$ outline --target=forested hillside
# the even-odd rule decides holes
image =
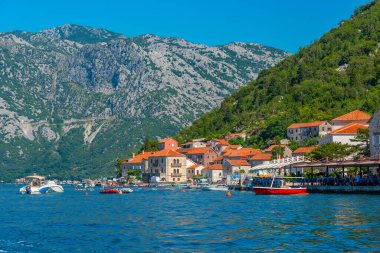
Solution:
[[[262,71],[256,80],[241,88],[223,101],[220,107],[208,113],[180,132],[179,139],[188,139],[196,137],[217,137],[230,132],[245,130],[252,136],[248,144],[263,146],[266,140],[285,136],[287,126],[294,122],[328,119],[355,109],[359,109],[372,114],[380,105],[380,0],[361,7],[349,20],[341,22],[338,27],[333,29],[311,45],[302,49],[296,54],[289,57],[270,69]]]

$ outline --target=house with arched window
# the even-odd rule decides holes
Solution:
[[[187,160],[186,156],[173,150],[168,149],[166,150],[162,150],[157,152],[149,157],[148,168],[149,173],[151,178],[152,176],[159,177],[160,181],[176,183],[179,182],[186,182],[186,176]]]

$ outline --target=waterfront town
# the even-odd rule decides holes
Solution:
[[[277,143],[271,142],[265,150],[243,146],[238,144],[229,144],[238,139],[243,140],[247,138],[247,133],[243,132],[226,135],[224,139],[194,139],[179,146],[178,142],[173,138],[168,137],[159,141],[158,151],[144,151],[131,157],[122,163],[122,176],[128,178],[128,171],[139,171],[143,181],[153,183],[187,183],[195,182],[200,179],[207,179],[209,183],[233,185],[241,184],[245,179],[266,178],[270,177],[276,168],[282,170],[283,175],[323,175],[326,184],[375,185],[379,184],[380,158],[380,109],[372,116],[360,110],[352,111],[328,121],[317,121],[291,124],[287,129],[287,139],[281,140]],[[358,145],[356,138],[360,132],[369,132],[370,156],[362,155],[358,152],[354,152],[343,157],[318,160],[309,155],[314,151],[331,143],[340,144],[345,147],[352,147]],[[305,146],[307,141],[312,139],[317,140],[317,145]],[[365,141],[358,146],[361,146],[366,146]],[[295,142],[297,148],[292,150]]]

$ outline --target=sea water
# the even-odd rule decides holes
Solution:
[[[232,197],[227,197],[225,192],[175,189],[171,190],[137,189],[131,194],[115,195],[99,194],[98,190],[87,193],[74,191],[72,186],[65,186],[64,194],[28,195],[19,195],[16,185],[0,185],[0,252],[230,252],[303,251],[324,252],[359,251],[364,252],[380,250],[380,196],[367,195],[314,194],[298,196],[260,196],[250,192],[232,192]]]

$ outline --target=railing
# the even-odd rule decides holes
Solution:
[[[172,163],[171,166],[172,167],[182,167],[182,164],[181,163],[177,164]]]
[[[171,173],[171,177],[182,177],[182,173]]]

